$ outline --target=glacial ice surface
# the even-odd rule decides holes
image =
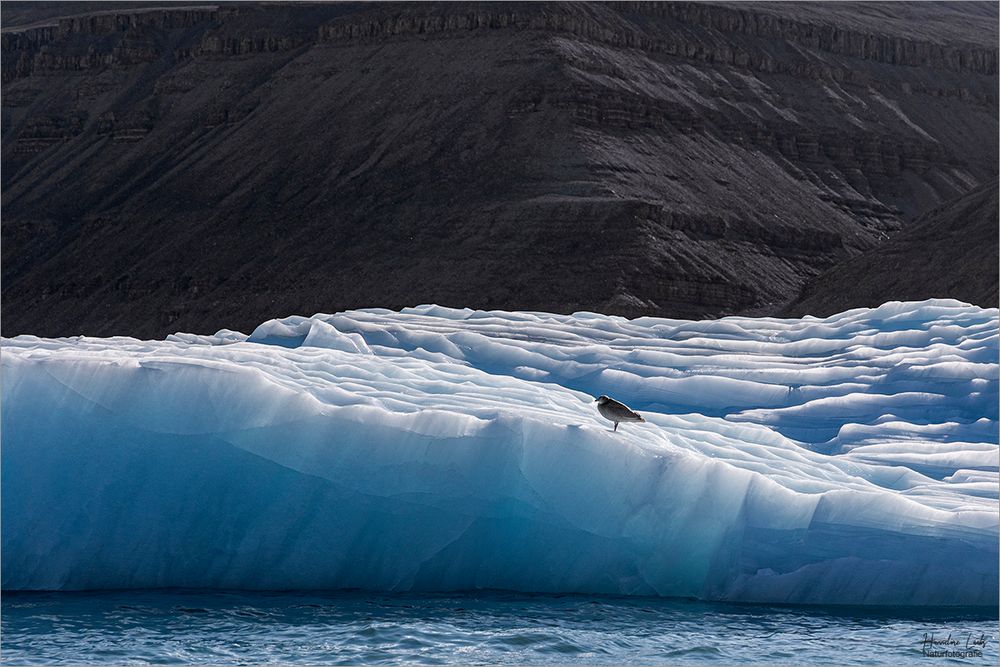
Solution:
[[[161,342],[126,338],[4,339],[2,354],[2,585],[5,590],[185,587],[265,589],[508,590],[680,596],[719,600],[833,604],[996,605],[998,577],[998,312],[943,299],[848,311],[825,319],[730,318],[697,321],[419,307],[396,312],[376,309],[268,321],[250,335],[224,330],[212,337],[178,333]],[[643,413],[645,424],[623,424],[616,433],[599,417],[591,398],[603,392]]]

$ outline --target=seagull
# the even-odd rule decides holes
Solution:
[[[607,419],[614,422],[614,430],[616,433],[619,422],[645,422],[644,418],[624,404],[605,395],[602,395],[595,399],[598,404],[598,409],[601,415]]]

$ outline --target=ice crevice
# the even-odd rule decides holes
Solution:
[[[701,322],[648,318],[470,310],[423,306],[396,311],[372,309],[268,321],[248,335],[224,329],[213,336],[178,333],[158,342],[126,338],[2,339],[2,577],[4,590],[185,587],[276,589],[465,590],[474,589],[684,596],[734,601],[890,605],[994,605],[998,579],[998,312],[944,299],[848,311],[825,319],[730,318]],[[609,394],[643,413],[648,422],[611,429],[591,403],[597,394]]]

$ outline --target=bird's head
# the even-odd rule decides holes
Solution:
[[[603,405],[604,404],[610,400],[608,396],[604,395],[601,395],[595,399],[595,403],[596,402]]]

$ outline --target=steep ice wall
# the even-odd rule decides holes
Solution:
[[[824,320],[727,319],[701,322],[459,310],[425,306],[400,312],[369,310],[268,321],[249,336],[226,330],[214,336],[178,334],[158,343],[125,338],[5,339],[3,352],[2,559],[4,589],[66,589],[179,586],[272,589],[364,588],[398,590],[498,589],[689,596],[727,600],[862,604],[994,604],[998,584],[997,311],[939,300],[850,311]],[[644,413],[648,423],[624,425],[614,434],[590,401],[598,393],[610,394]]]

